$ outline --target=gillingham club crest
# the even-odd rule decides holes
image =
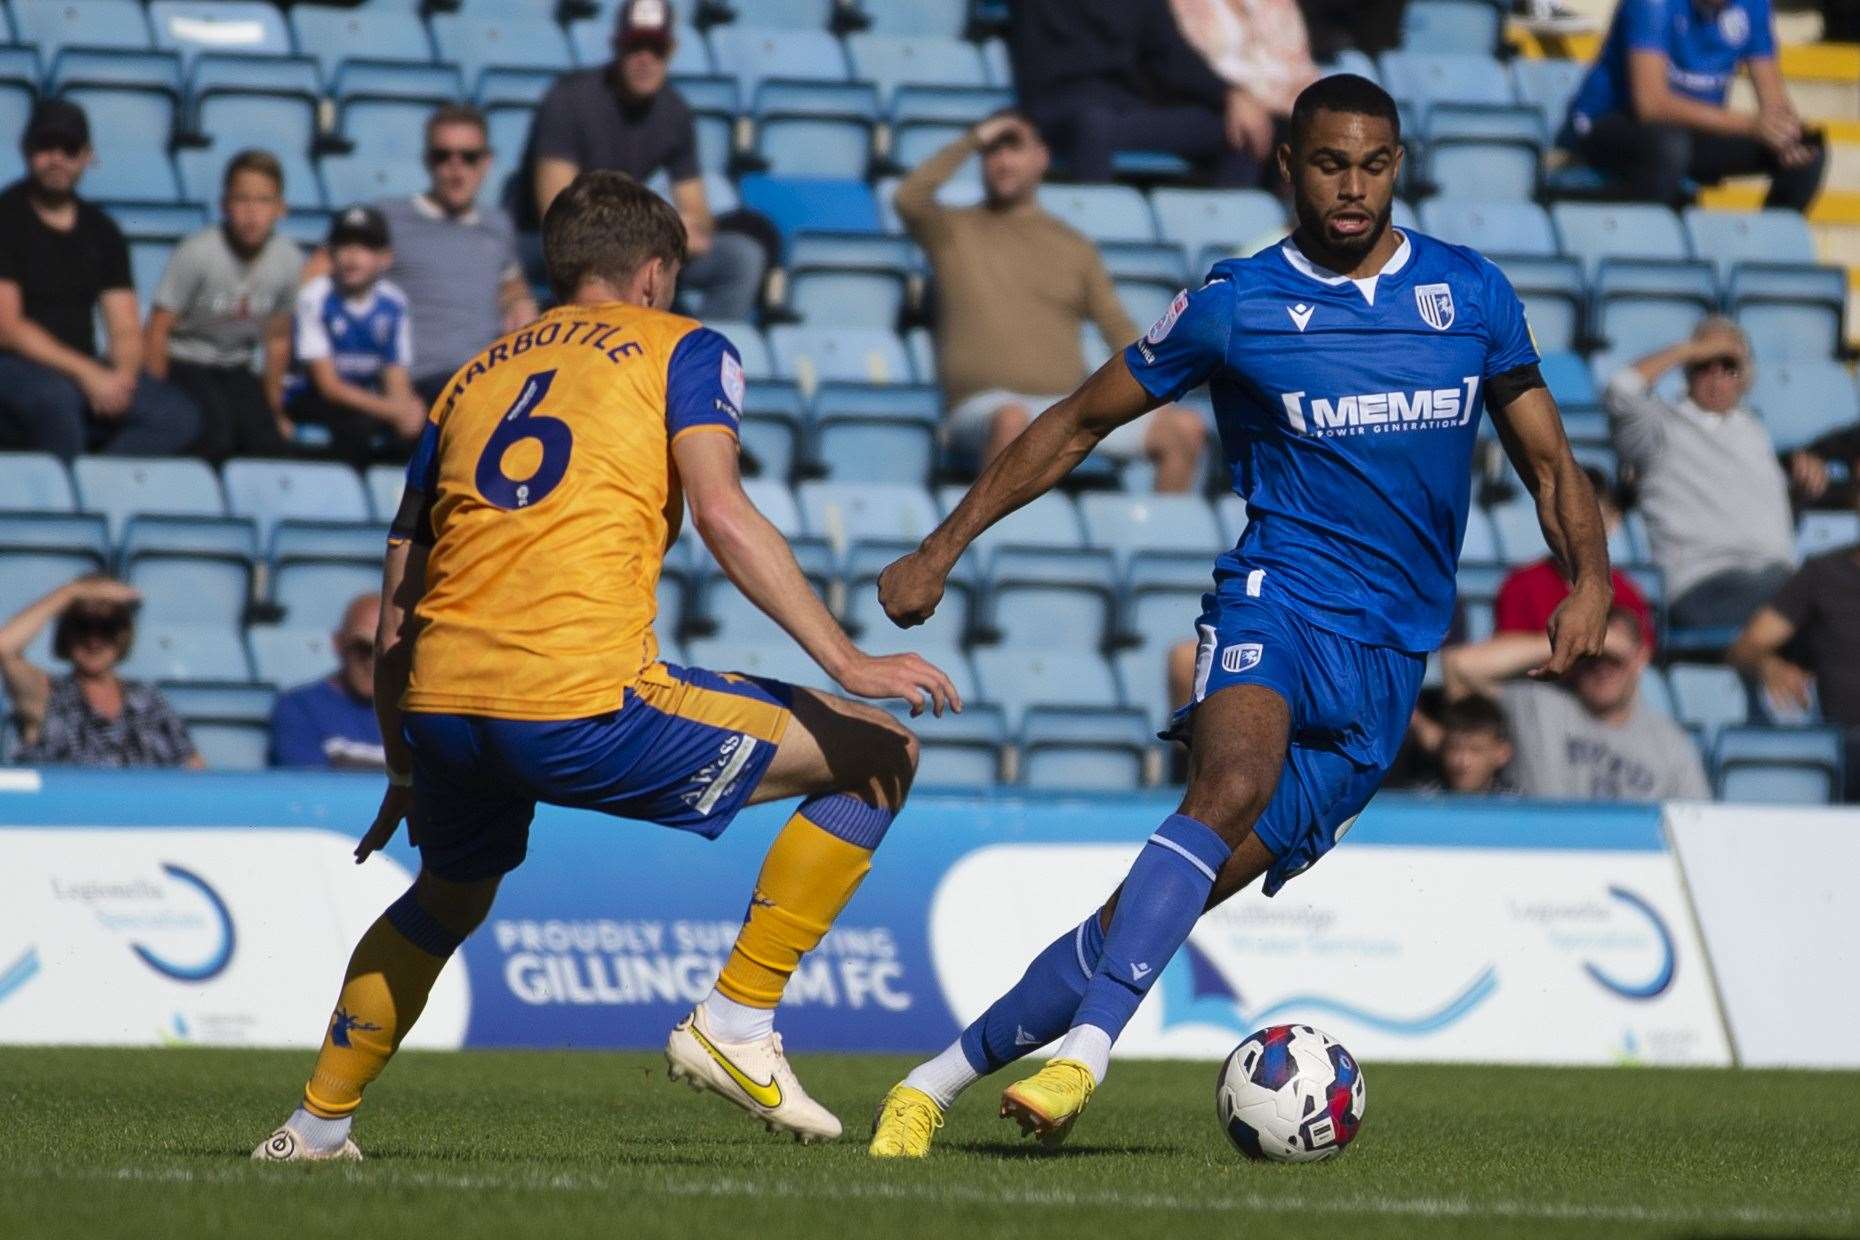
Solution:
[[[1417,308],[1423,320],[1436,330],[1446,330],[1454,322],[1455,312],[1450,287],[1443,282],[1416,286],[1415,293]]]

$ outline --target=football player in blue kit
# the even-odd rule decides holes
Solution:
[[[1193,701],[1177,715],[1170,734],[1190,744],[1189,784],[1178,809],[1155,829],[1111,900],[1039,954],[1019,981],[945,1050],[892,1089],[878,1111],[871,1151],[876,1156],[924,1156],[947,1109],[966,1085],[1059,1037],[1055,1058],[1004,1092],[1000,1112],[1049,1145],[1063,1138],[1106,1075],[1111,1046],[1203,912],[1262,877],[1269,896],[1334,846],[1371,798],[1401,745],[1426,662],[1449,628],[1480,416],[1485,409],[1533,497],[1546,539],[1575,588],[1548,623],[1552,655],[1533,675],[1554,678],[1601,649],[1612,592],[1602,519],[1541,376],[1522,305],[1501,271],[1474,251],[1390,225],[1402,150],[1395,102],[1368,79],[1342,74],[1320,80],[1299,97],[1279,162],[1294,195],[1298,227],[1288,239],[1249,258],[1217,263],[1200,289],[1179,295],[1158,324],[1040,417],[986,469],[949,518],[878,581],[887,615],[907,627],[930,617],[963,550],[990,525],[1057,485],[1110,430],[1207,382],[1235,492],[1247,500],[1250,520],[1237,547],[1219,557],[1201,618]]]

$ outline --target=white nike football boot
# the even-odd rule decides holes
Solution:
[[[254,1150],[251,1159],[256,1162],[361,1162],[363,1155],[353,1140],[346,1138],[340,1147],[331,1151],[317,1151],[312,1149],[294,1129],[282,1125]]]
[[[806,1094],[785,1057],[779,1033],[751,1043],[725,1043],[712,1038],[701,1002],[671,1033],[666,1048],[669,1076],[696,1089],[714,1092],[764,1122],[769,1131],[789,1131],[803,1144],[838,1139],[843,1129],[838,1119]]]

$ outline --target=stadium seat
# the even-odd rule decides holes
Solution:
[[[743,177],[738,186],[743,205],[767,215],[786,240],[802,230],[855,233],[881,231],[878,207],[871,188],[860,180],[780,177],[759,174]]]
[[[222,476],[231,514],[253,518],[259,526],[260,547],[268,547],[274,525],[282,519],[361,521],[370,520],[370,508],[358,474],[347,466],[325,462],[301,462],[237,459],[225,465]]]
[[[1464,53],[1489,55],[1497,49],[1504,10],[1490,0],[1411,0],[1402,11],[1402,48],[1420,52]]]
[[[179,198],[179,187],[167,149],[174,132],[177,109],[176,99],[164,89],[133,87],[77,87],[67,90],[63,96],[84,108],[89,120],[96,162],[86,174],[83,187],[86,196],[107,200],[166,202]]]
[[[882,1],[866,5],[871,30],[877,33],[904,35],[926,35],[955,39],[964,35],[968,23],[970,0],[913,0],[909,3],[890,3]]]
[[[237,625],[189,622],[139,626],[133,647],[119,670],[128,679],[146,680],[249,681],[254,678]]]
[[[1683,211],[1683,222],[1695,253],[1718,264],[1720,277],[1728,280],[1735,265],[1746,262],[1811,265],[1818,262],[1814,239],[1801,212],[1779,208],[1745,211],[1718,210],[1694,206]]]
[[[1384,53],[1380,58],[1381,84],[1399,101],[1421,108],[1443,103],[1502,105],[1514,103],[1510,80],[1490,55],[1466,52],[1421,52],[1398,50]]]
[[[828,28],[837,10],[859,7],[851,0],[732,0],[736,21],[760,28],[779,29],[820,30]]]
[[[292,39],[280,7],[255,0],[150,0],[148,15],[156,47],[178,51],[190,65],[204,53],[234,53],[244,56],[290,56],[293,51]]]
[[[146,315],[152,295],[156,289],[176,247],[174,242],[166,240],[132,239],[129,244],[132,281],[141,313]]]
[[[1746,723],[1750,710],[1749,693],[1737,672],[1726,666],[1711,664],[1677,663],[1669,668],[1667,674],[1674,701],[1675,716],[1680,722],[1700,726],[1705,732],[1708,740],[1722,727]]]
[[[126,48],[67,47],[51,63],[45,84],[47,94],[58,94],[72,88],[87,86],[118,86],[149,89],[168,93],[178,99],[185,93],[186,85],[179,54],[173,52]],[[36,80],[30,84],[37,89]]]
[[[1838,800],[1843,767],[1842,738],[1839,729],[1820,727],[1758,727],[1733,725],[1722,728],[1713,752],[1719,797],[1724,800],[1763,804],[1826,804]]]
[[[918,736],[920,756],[914,789],[947,788],[966,790],[994,787],[1001,779],[1001,754],[1009,736],[1002,710],[996,705],[964,698],[964,711],[937,717],[928,713],[913,718],[903,711],[896,712],[900,720]],[[952,662],[968,662],[958,651],[923,648],[923,656],[949,673]]]
[[[456,67],[449,64],[434,64],[417,61],[343,59],[337,69],[324,68],[326,78],[331,84],[330,95],[341,103],[354,99],[377,98],[413,100],[436,106],[441,103],[465,98],[468,93]],[[294,11],[301,14],[307,10],[300,8]]]
[[[267,767],[270,747],[270,714],[276,692],[268,685],[259,682],[245,683],[168,681],[158,686],[163,696],[187,726],[189,737],[209,770],[256,771]]]
[[[1860,514],[1853,512],[1832,512],[1810,511],[1802,514],[1797,529],[1797,551],[1799,556],[1805,558],[1860,544]]]
[[[12,9],[16,37],[21,43],[36,47],[42,63],[52,63],[65,46],[147,49],[153,46],[142,6],[132,0],[13,0]]]
[[[1084,548],[1083,532],[1074,502],[1062,492],[1053,491],[1042,495],[1006,516],[976,538],[972,546],[976,552],[987,554],[1000,547],[1030,547],[1070,550]],[[945,513],[952,511],[966,493],[966,487],[951,485],[938,488],[937,497],[941,510]]]
[[[237,151],[257,147],[277,155],[283,167],[285,202],[292,209],[319,209],[325,205],[320,182],[309,155],[317,129],[317,99],[309,94],[268,94],[221,90],[201,98],[196,115],[197,130],[209,140],[206,146],[185,148],[176,153],[185,196],[191,200],[218,202],[225,166]]]
[[[1508,501],[1488,509],[1503,562],[1513,566],[1531,563],[1549,554],[1532,497],[1522,491]]]
[[[1780,358],[1825,359],[1837,355],[1844,342],[1843,318],[1847,291],[1847,271],[1839,267],[1741,262],[1732,273],[1726,303],[1749,337],[1756,356],[1763,359]]]
[[[886,566],[915,547],[915,542],[901,540],[857,543],[848,552],[845,559],[846,621],[863,649],[876,653],[932,647],[958,651],[969,643],[980,608],[974,564],[966,560],[958,564],[946,585],[946,591],[934,615],[924,624],[907,630],[898,629],[885,614],[878,599],[877,578]],[[957,688],[968,700],[974,685],[957,679]],[[955,679],[959,672],[946,668]],[[968,677],[966,663],[960,674]]]
[[[400,466],[388,464],[377,464],[369,467],[364,474],[364,484],[373,520],[384,525],[392,520],[398,511],[405,483],[406,471]]]
[[[62,462],[50,453],[0,451],[0,511],[20,511],[34,513],[58,513],[74,511],[77,507],[71,476]]]
[[[936,362],[935,346],[928,327],[914,327],[904,334],[905,344],[908,356],[912,364],[914,378],[918,383],[937,383],[940,374]]]
[[[822,382],[843,381],[883,384],[911,382],[913,369],[898,336],[888,329],[873,327],[824,327],[804,324],[772,326],[767,337],[779,377],[795,380],[809,396]]]
[[[0,616],[10,617],[26,606],[82,574],[104,570],[111,556],[106,522],[100,514],[0,511]]]
[[[1550,212],[1566,252],[1582,260],[1591,275],[1607,257],[1684,260],[1690,257],[1688,242],[1677,215],[1663,206],[1640,204],[1560,202]]]
[[[1491,107],[1439,104],[1429,110],[1424,146],[1427,183],[1448,201],[1467,199],[1529,201],[1536,193],[1543,150],[1547,144],[1540,116],[1534,109],[1521,105]]]
[[[1122,185],[1063,185],[1048,183],[1038,190],[1040,206],[1095,241],[1118,240],[1157,241],[1156,222],[1143,195],[1131,187]]]
[[[1857,399],[1852,377],[1841,364],[1826,360],[1782,359],[1758,363],[1749,399],[1751,406],[1759,413],[1779,453],[1802,447],[1832,430],[1860,421],[1860,403]]]
[[[44,79],[44,66],[35,47],[11,45],[10,24],[0,16],[0,38],[9,40],[8,44],[0,46],[0,83],[21,85],[36,93]]]
[[[1665,261],[1613,256],[1601,260],[1594,280],[1595,331],[1611,350],[1638,357],[1688,335],[1701,317],[1718,307],[1718,291],[1712,265],[1702,261]]]
[[[1183,552],[1211,559],[1229,546],[1210,505],[1198,495],[1132,494],[1098,492],[1081,495],[1078,504],[1088,545],[1110,549],[1126,562],[1142,552]]]
[[[1029,789],[1089,792],[1133,791],[1146,785],[1146,760],[1156,743],[1144,711],[1128,707],[1033,707],[1025,711],[1020,734],[1019,784]]]
[[[296,209],[287,212],[279,227],[279,232],[303,248],[312,248],[323,245],[327,237],[332,213],[321,209]]]
[[[871,161],[873,134],[878,118],[877,90],[869,83],[766,80],[755,91],[756,154],[771,175],[860,179],[867,175]]]
[[[415,157],[403,154],[369,150],[346,154],[323,155],[316,163],[327,200],[338,210],[352,204],[406,196],[423,191],[428,186],[428,176]]]
[[[1579,355],[1566,351],[1550,352],[1544,343],[1534,318],[1530,326],[1545,349],[1540,362],[1540,371],[1552,396],[1560,407],[1588,407],[1598,403],[1599,397],[1587,366]]]
[[[1107,551],[1000,545],[987,558],[989,582],[986,626],[995,639],[1009,646],[1035,647],[1060,635],[1077,648],[1094,649],[1113,633],[1118,579],[1114,559]]]
[[[533,67],[489,66],[481,72],[471,93],[472,101],[481,109],[511,106],[532,110],[560,76],[557,70]]]
[[[1503,562],[1503,556],[1499,545],[1497,533],[1491,518],[1484,509],[1475,506],[1468,509],[1466,526],[1462,539],[1460,554],[1460,561],[1474,563],[1490,563]]]
[[[1150,198],[1161,237],[1183,246],[1193,255],[1213,246],[1230,253],[1250,252],[1260,241],[1272,241],[1285,234],[1287,222],[1283,206],[1274,196],[1263,190],[1207,190],[1164,187],[1154,190]]]
[[[205,462],[188,458],[161,459],[102,456],[81,456],[73,465],[79,505],[85,511],[102,513],[108,518],[113,539],[120,539],[132,514],[159,514],[214,517],[225,516],[225,506],[217,476]]]
[[[488,67],[513,67],[564,71],[570,67],[573,59],[562,29],[552,21],[533,17],[455,13],[437,13],[429,20],[432,37],[440,59],[456,63],[466,83],[474,88],[482,71]]]
[[[935,465],[941,405],[938,389],[924,385],[882,385],[831,383],[821,385],[814,399],[814,461],[825,479],[925,485]]]
[[[1589,295],[1581,264],[1574,258],[1508,255],[1496,260],[1525,306],[1531,331],[1540,350],[1546,353],[1571,351],[1583,344]]]
[[[829,481],[803,482],[797,493],[806,530],[840,548],[862,541],[917,543],[935,527],[939,518],[929,493],[920,486],[890,483],[860,483]]]
[[[919,36],[855,33],[846,38],[846,46],[854,78],[874,82],[888,104],[895,103],[899,86],[910,85],[970,88],[984,88],[989,84],[986,69],[975,45],[953,37]]]
[[[1171,646],[1194,637],[1194,625],[1201,612],[1203,595],[1213,588],[1212,558],[1196,552],[1145,552],[1131,559],[1121,587],[1120,639],[1131,646],[1116,657],[1128,702],[1147,710],[1152,728],[1162,728],[1175,704],[1165,699],[1166,661]]]
[[[330,630],[255,625],[246,630],[246,641],[256,679],[283,689],[293,688],[329,676],[336,668],[336,658],[331,646]]]
[[[255,527],[249,520],[219,517],[139,515],[127,522],[119,555],[120,571],[143,595],[142,617],[157,625],[205,622],[235,629],[243,623],[250,602],[257,548]]]
[[[520,171],[533,121],[534,106],[505,104],[485,109],[488,145],[492,151],[484,198],[501,201],[506,186]]]
[[[23,135],[36,102],[37,92],[36,80],[34,84],[13,80],[0,80],[0,131]],[[11,184],[25,175],[25,163],[17,143],[0,144],[0,183]]]
[[[806,404],[796,384],[772,379],[755,382],[748,388],[738,432],[747,462],[745,467],[753,476],[788,482],[803,454],[808,418]]]
[[[752,385],[758,380],[771,380],[775,378],[774,363],[763,335],[753,324],[715,321],[707,325],[724,336],[738,351],[745,375]]]
[[[805,321],[818,324],[836,323],[860,326],[887,326],[897,322],[905,305],[911,269],[915,266],[913,247],[906,239],[875,234],[841,234],[801,233],[795,238],[787,259],[788,285],[786,308]]]
[[[823,29],[797,30],[758,28],[737,23],[712,29],[708,36],[715,72],[737,77],[745,98],[754,97],[758,85],[765,78],[825,81],[848,81],[848,67],[838,39]]]
[[[350,523],[286,520],[276,526],[270,549],[270,598],[281,613],[282,622],[294,628],[317,628],[333,632],[349,602],[359,595],[379,593],[384,529],[374,521]]]
[[[1573,59],[1519,57],[1510,62],[1518,99],[1537,108],[1542,116],[1548,133],[1554,138],[1562,126],[1569,103],[1588,71],[1588,65]]]
[[[889,105],[891,140],[889,159],[895,166],[915,168],[948,143],[966,134],[978,121],[1013,102],[1012,93],[992,86],[904,85],[897,86]],[[974,185],[979,177],[978,163],[973,157],[961,165],[944,190],[953,192],[957,187]],[[889,205],[890,189],[882,191],[881,199]]]
[[[793,641],[776,621],[748,599],[729,579],[719,572],[704,575],[698,585],[697,611],[713,629],[711,636],[737,649],[757,649],[775,646],[792,646]],[[835,555],[824,539],[796,538],[790,540],[791,549],[806,579],[817,595],[830,607],[835,577]]]
[[[1422,204],[1420,214],[1422,230],[1451,243],[1471,246],[1488,255],[1557,257],[1557,237],[1543,208],[1531,202],[1449,200],[1435,197]]]
[[[1090,651],[1046,642],[1030,647],[992,646],[975,649],[972,656],[984,698],[1002,707],[1009,729],[1018,729],[1025,709],[1033,705],[1093,707],[1122,704],[1114,671],[1102,657]]]
[[[299,51],[320,60],[325,80],[335,85],[339,94],[345,74],[338,71],[344,62],[358,60],[389,62],[430,63],[434,55],[431,41],[417,7],[374,4],[351,8],[336,8],[313,4],[300,4],[289,7],[289,20]]]
[[[685,657],[690,665],[720,672],[731,672],[780,680],[788,683],[834,692],[839,690],[826,675],[803,651],[784,635],[783,639],[745,647],[733,641],[714,639],[699,639],[685,643]]]

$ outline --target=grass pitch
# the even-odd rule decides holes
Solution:
[[[311,1062],[308,1054],[203,1050],[0,1049],[0,1238],[49,1238],[269,1236],[388,1240],[596,1236],[763,1237],[1153,1237],[1339,1234],[1362,1236],[1860,1236],[1860,1074],[1669,1070],[1548,1070],[1367,1064],[1368,1109],[1362,1134],[1340,1160],[1302,1167],[1247,1164],[1231,1151],[1213,1119],[1214,1064],[1120,1063],[1061,1153],[1036,1153],[993,1113],[1000,1079],[979,1085],[953,1112],[930,1161],[911,1165],[871,1162],[862,1149],[872,1107],[907,1062],[867,1056],[799,1056],[796,1066],[812,1090],[848,1123],[838,1146],[805,1148],[769,1134],[723,1103],[668,1083],[657,1054],[531,1053],[405,1054],[373,1090],[355,1132],[369,1159],[359,1167],[250,1165],[248,1152],[286,1113]]]

